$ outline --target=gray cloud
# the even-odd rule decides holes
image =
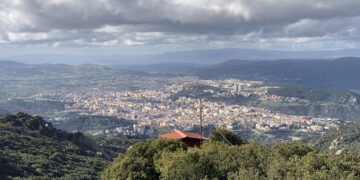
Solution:
[[[85,46],[121,46],[161,44],[186,44],[190,43],[207,44],[218,46],[233,46],[239,44],[256,44],[260,46],[270,46],[274,43],[286,44],[297,43],[347,41],[358,40],[360,24],[360,1],[356,0],[305,0],[299,1],[287,0],[143,0],[13,0],[2,0],[0,4],[0,44],[46,44],[50,46],[68,46],[72,45]]]

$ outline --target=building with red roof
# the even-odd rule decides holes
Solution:
[[[169,139],[180,139],[189,147],[200,147],[200,144],[202,144],[204,140],[209,139],[207,138],[206,138],[197,133],[191,132],[186,132],[178,130],[175,130],[175,131],[168,133],[158,135],[158,138]]]

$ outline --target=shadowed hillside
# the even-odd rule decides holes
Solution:
[[[81,133],[67,133],[54,127],[37,116],[32,116],[21,113],[17,113],[0,116],[0,150],[1,154],[0,179],[15,178],[54,179],[58,178],[73,179],[98,179],[100,171],[104,168],[107,163],[105,159],[110,158],[107,154],[103,153],[96,143]]]

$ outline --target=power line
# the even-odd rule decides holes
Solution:
[[[200,147],[201,147],[202,131],[202,123],[203,119],[202,110],[203,106],[202,105],[202,99],[200,99],[200,135],[201,133],[200,142]],[[210,123],[218,132],[232,147],[234,145],[220,132],[218,128],[214,127],[216,126]]]
[[[202,107],[203,109],[202,103],[202,99],[200,99],[200,136],[201,134],[200,139],[200,145],[199,145],[201,148],[202,140],[202,118],[203,120],[202,113]]]
[[[211,124],[217,131],[217,133],[218,131],[220,135],[232,146],[234,145],[220,132],[218,128],[215,127],[215,125]]]

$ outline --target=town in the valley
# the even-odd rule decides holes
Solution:
[[[173,95],[178,93],[194,85],[203,85],[214,88],[202,90],[202,92],[221,100],[203,98],[203,125],[210,125],[216,127],[223,127],[235,131],[241,128],[253,129],[258,132],[264,132],[275,129],[284,130],[291,128],[301,132],[324,132],[330,128],[338,126],[340,120],[331,118],[317,118],[309,116],[299,116],[275,113],[265,109],[221,101],[222,97],[232,98],[238,96],[247,97],[256,95],[260,101],[271,100],[269,101],[299,102],[304,100],[292,97],[284,97],[267,94],[268,89],[277,87],[265,86],[262,81],[248,81],[235,79],[219,80],[202,80],[195,77],[176,77],[168,79],[169,83],[158,89],[150,89],[144,88],[132,91],[119,91],[117,92],[95,89],[85,91],[62,94],[51,93],[47,94],[41,93],[30,98],[37,100],[48,100],[66,102],[71,102],[71,105],[65,105],[65,112],[75,112],[82,115],[97,116],[114,116],[120,119],[125,119],[132,120],[136,122],[130,131],[128,127],[116,127],[102,131],[94,132],[95,135],[100,134],[141,134],[154,135],[153,127],[174,127],[188,129],[199,124],[199,97],[179,96],[174,100]],[[54,120],[60,121],[65,119],[57,116]]]

